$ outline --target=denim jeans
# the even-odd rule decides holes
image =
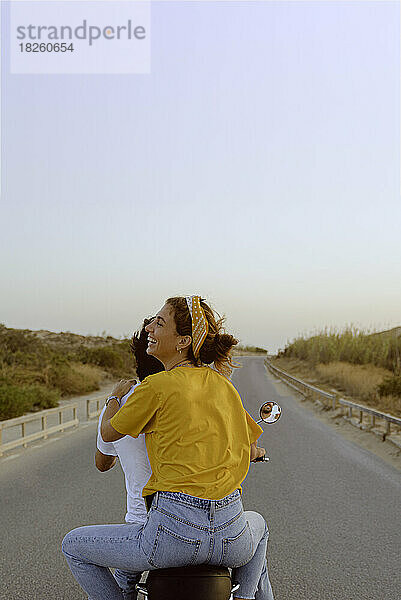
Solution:
[[[267,571],[266,554],[268,538],[268,529],[262,516],[252,511],[244,512],[239,491],[237,490],[221,500],[207,500],[175,492],[156,492],[145,526],[127,523],[122,525],[97,525],[77,528],[66,535],[63,541],[62,548],[73,575],[88,595],[89,600],[123,600],[123,593],[108,567],[139,574],[143,571],[164,568],[203,564],[221,565],[233,568],[235,581],[241,585],[235,597],[262,600],[274,600]]]
[[[114,573],[114,577],[122,592],[122,596],[124,600],[137,600],[138,595],[136,589],[136,584],[140,582],[141,577],[142,573],[138,573],[120,570],[116,569]]]

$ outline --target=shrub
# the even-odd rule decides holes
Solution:
[[[401,397],[401,376],[393,376],[391,377],[386,377],[383,381],[377,388],[378,393],[382,396],[390,396]]]
[[[17,417],[34,410],[40,410],[57,406],[59,401],[60,393],[55,390],[49,390],[43,386],[36,384],[25,386],[19,386],[3,380],[0,384],[0,419],[2,420]]]
[[[29,399],[25,393],[23,388],[8,383],[2,382],[0,385],[0,419],[3,420],[19,416],[29,411],[30,407]]]
[[[134,376],[135,360],[130,350],[129,340],[123,340],[107,346],[102,346],[93,348],[83,347],[78,351],[75,358],[85,364],[90,364],[98,366],[112,374],[113,376],[122,378]]]
[[[22,330],[2,328],[1,331],[1,344],[8,352],[15,353],[19,351],[26,353],[34,352],[43,346],[40,340],[35,337],[29,330]]]
[[[0,418],[9,418],[37,409],[55,406],[60,395],[76,395],[83,394],[99,389],[102,378],[108,373],[114,378],[130,378],[134,376],[135,362],[130,351],[129,340],[117,340],[112,338],[88,337],[65,333],[55,334],[48,332],[32,332],[28,330],[15,330],[0,324],[0,382],[2,386]]]
[[[80,365],[76,363],[59,363],[52,366],[48,373],[48,377],[49,385],[59,390],[62,395],[70,395],[81,394],[93,391],[99,389],[99,384],[101,377],[101,373],[95,368],[88,365]]]
[[[33,408],[36,410],[41,410],[57,407],[60,399],[60,392],[57,390],[50,390],[44,386],[39,384],[32,384],[25,387],[25,391],[32,400]]]
[[[104,346],[96,348],[85,348],[82,358],[84,362],[90,363],[107,369],[116,370],[121,369],[123,365],[123,361],[120,355],[112,348],[108,346]]]

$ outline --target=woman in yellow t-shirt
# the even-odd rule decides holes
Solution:
[[[239,394],[229,380],[233,365],[230,353],[237,340],[222,330],[222,319],[217,320],[209,306],[198,296],[169,298],[148,327],[148,353],[163,362],[166,371],[145,378],[121,409],[119,405],[119,394],[109,397],[102,424],[102,436],[105,441],[115,441],[127,434],[136,437],[144,432],[152,474],[143,491],[143,495],[151,507],[145,526],[130,524],[81,527],[70,532],[63,540],[63,551],[73,574],[92,600],[121,600],[123,596],[108,568],[113,567],[135,572],[163,568],[202,564],[221,565],[236,568],[236,580],[240,585],[236,599],[274,600],[267,572],[266,555],[268,532],[264,518],[257,513],[243,510],[239,486],[247,474],[250,460],[263,456],[265,450],[255,445],[262,431],[244,409]]]

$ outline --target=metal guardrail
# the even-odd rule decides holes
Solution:
[[[3,421],[0,421],[0,457],[6,451],[21,446],[27,447],[28,442],[34,441],[42,438],[45,439],[51,434],[64,431],[67,428],[80,425],[77,416],[77,404],[75,403],[67,406],[41,411],[36,414],[27,415]],[[3,435],[3,431],[10,428],[21,426],[21,436],[16,439],[6,443],[2,443]],[[28,435],[26,433],[26,424],[37,421],[41,423],[41,429]],[[58,424],[48,427],[48,417],[54,414],[58,414]],[[72,410],[72,419],[65,421],[63,419],[64,412]]]
[[[288,385],[309,398],[320,398],[331,403],[331,407],[334,411],[338,405],[342,408],[346,409],[347,414],[343,414],[344,418],[349,421],[353,420],[353,411],[359,412],[359,419],[358,423],[361,428],[364,414],[370,415],[371,418],[370,425],[365,427],[367,429],[373,429],[376,424],[376,418],[385,421],[385,431],[382,435],[383,440],[390,436],[392,423],[401,428],[401,419],[393,416],[339,397],[335,394],[331,394],[301,380],[300,380],[276,367],[266,359],[265,364],[271,371]],[[398,447],[398,442],[395,442]]]

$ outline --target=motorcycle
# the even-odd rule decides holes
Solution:
[[[190,566],[154,570],[150,571],[145,582],[136,585],[136,591],[149,600],[206,600],[233,600],[233,594],[240,586],[232,582],[230,571],[227,567],[205,565]],[[257,423],[275,424],[281,415],[281,407],[275,402],[270,401],[264,403],[259,410],[260,418]],[[266,455],[252,462],[266,462],[270,460]]]

